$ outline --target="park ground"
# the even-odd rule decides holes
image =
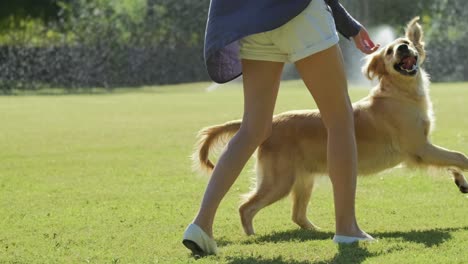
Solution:
[[[290,200],[285,199],[261,211],[255,219],[256,235],[249,238],[243,234],[237,210],[241,194],[248,192],[251,182],[253,162],[249,163],[223,202],[217,215],[214,232],[220,247],[219,255],[195,260],[181,244],[182,233],[196,213],[208,178],[192,171],[190,158],[197,132],[202,127],[240,118],[242,113],[242,91],[239,83],[230,84],[211,92],[205,92],[208,83],[142,88],[137,90],[121,89],[112,93],[4,96],[0,100],[0,263],[274,263],[468,263],[468,195],[460,193],[447,172],[436,170],[411,170],[399,168],[358,180],[357,213],[361,227],[378,239],[377,243],[338,246],[332,243],[334,224],[331,185],[327,178],[321,179],[314,192],[309,208],[309,218],[323,230],[317,232],[301,230],[290,221]],[[468,83],[441,83],[432,85],[431,92],[436,118],[432,141],[438,145],[468,153]],[[277,113],[288,110],[314,108],[313,100],[300,81],[289,81],[282,84],[276,109]],[[369,89],[353,87],[350,91],[353,102],[365,96]]]

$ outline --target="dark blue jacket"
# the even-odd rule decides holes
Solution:
[[[211,0],[206,29],[204,51],[205,63],[210,77],[217,83],[225,83],[237,77],[242,74],[242,70],[239,55],[239,46],[238,41],[244,37],[253,34],[272,30],[281,26],[299,14],[310,4],[311,0]],[[337,30],[344,36],[348,38],[355,35],[359,32],[361,25],[349,15],[337,0],[325,0],[333,14]]]

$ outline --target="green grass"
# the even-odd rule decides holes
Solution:
[[[360,226],[379,239],[378,243],[338,247],[331,242],[334,226],[331,185],[326,177],[320,180],[309,207],[309,215],[315,224],[323,228],[321,232],[301,231],[290,221],[290,203],[288,198],[261,211],[255,220],[257,236],[247,237],[243,234],[237,211],[239,196],[249,190],[252,162],[246,168],[221,205],[215,223],[215,233],[220,249],[220,255],[194,260],[181,243],[182,233],[197,211],[208,178],[192,173],[189,159],[197,131],[202,127],[242,117],[242,91],[237,83],[210,93],[203,92],[208,83],[142,89],[138,91],[96,95],[40,96],[20,96],[0,97],[0,263],[281,263],[465,263],[468,259],[468,196],[461,194],[446,172],[397,169],[359,180],[357,210]],[[433,142],[468,154],[468,111],[466,107],[468,88],[467,83],[433,84],[431,93],[437,119]],[[300,82],[284,82],[279,95],[276,112],[315,107],[312,99]],[[368,93],[366,89],[353,89],[350,94],[355,101]]]

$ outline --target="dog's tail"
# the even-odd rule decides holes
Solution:
[[[209,156],[210,152],[215,149],[218,149],[224,146],[227,142],[240,128],[241,124],[241,120],[235,120],[219,125],[208,127],[201,130],[198,135],[199,140],[196,144],[194,152],[192,156],[193,165],[194,169],[207,173],[209,173],[214,169],[214,164],[210,161]]]

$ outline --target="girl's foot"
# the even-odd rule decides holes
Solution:
[[[210,237],[197,225],[192,223],[187,228],[184,233],[183,242],[184,246],[191,250],[193,255],[200,256],[213,255],[217,253],[217,246],[215,240]]]
[[[333,242],[339,244],[348,244],[361,241],[369,242],[373,242],[376,241],[373,237],[369,235],[364,233],[366,235],[363,237],[355,237],[351,236],[335,235],[333,238]]]

